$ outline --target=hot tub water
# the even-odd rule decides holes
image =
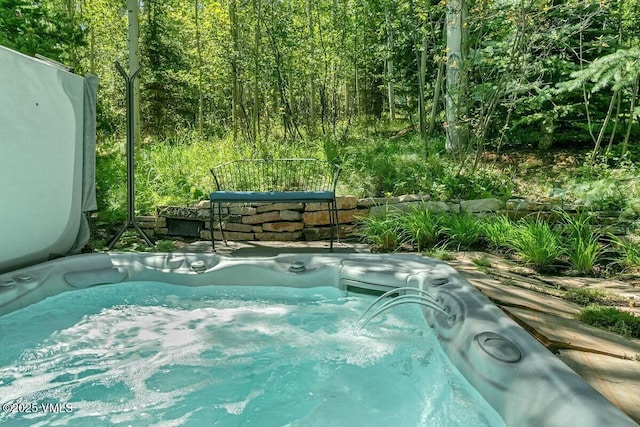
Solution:
[[[10,425],[65,423],[72,425],[173,425],[348,426],[357,425],[380,426],[503,426],[502,419],[450,363],[417,305],[402,305],[384,313],[357,335],[352,325],[376,297],[348,294],[333,287],[301,289],[284,287],[189,287],[147,282],[131,282],[62,293],[0,318],[0,402],[11,404],[16,411],[0,411],[0,422]],[[35,403],[37,411],[23,411]]]

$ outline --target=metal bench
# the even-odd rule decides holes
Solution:
[[[216,185],[216,191],[210,193],[210,226],[212,246],[215,252],[214,223],[214,206],[217,206],[219,225],[224,243],[227,244],[222,219],[222,203],[245,202],[295,203],[304,202],[327,203],[330,225],[330,248],[333,249],[333,243],[337,228],[336,184],[341,170],[339,166],[326,161],[315,159],[247,159],[233,161],[219,165],[211,169]]]

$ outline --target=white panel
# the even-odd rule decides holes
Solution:
[[[83,78],[63,71],[38,60],[22,55],[0,46],[0,271],[45,260],[52,255],[64,255],[71,247],[78,232],[80,217],[82,150]]]

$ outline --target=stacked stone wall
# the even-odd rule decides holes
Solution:
[[[329,239],[330,235],[329,214],[326,203],[223,203],[220,210],[226,239],[234,241],[294,241],[303,240],[312,241]],[[529,215],[552,216],[557,209],[562,209],[568,212],[579,212],[580,207],[556,202],[542,203],[516,198],[505,201],[494,198],[473,200],[439,201],[431,201],[428,196],[406,195],[397,197],[381,198],[358,198],[349,196],[337,197],[338,219],[338,230],[340,238],[351,238],[357,236],[358,222],[367,215],[378,215],[388,211],[406,211],[416,207],[423,208],[436,213],[466,213],[482,216],[500,214],[505,214],[514,219]],[[159,238],[179,237],[179,229],[188,229],[197,234],[188,236],[203,239],[210,239],[212,231],[209,227],[209,201],[202,201],[198,205],[189,207],[167,206],[158,207],[156,216],[138,217],[138,221],[144,229]],[[624,232],[624,228],[632,221],[623,217],[620,212],[599,211],[594,213],[598,224],[614,227],[614,231]],[[214,238],[223,239],[218,224],[218,210],[216,206],[214,217]]]

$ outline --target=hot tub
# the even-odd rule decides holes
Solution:
[[[108,284],[144,281],[162,282],[191,287],[211,285],[226,286],[274,286],[298,288],[329,286],[346,290],[382,292],[397,288],[412,287],[428,293],[443,311],[437,311],[427,307],[421,308],[428,325],[436,332],[438,341],[449,358],[466,379],[498,413],[508,426],[567,426],[637,425],[611,404],[476,290],[453,269],[441,261],[409,255],[333,254],[284,254],[269,258],[233,258],[210,254],[158,254],[106,253],[73,256],[0,275],[0,315],[4,315],[60,293]],[[0,401],[7,402],[12,397],[3,395],[0,385]]]

